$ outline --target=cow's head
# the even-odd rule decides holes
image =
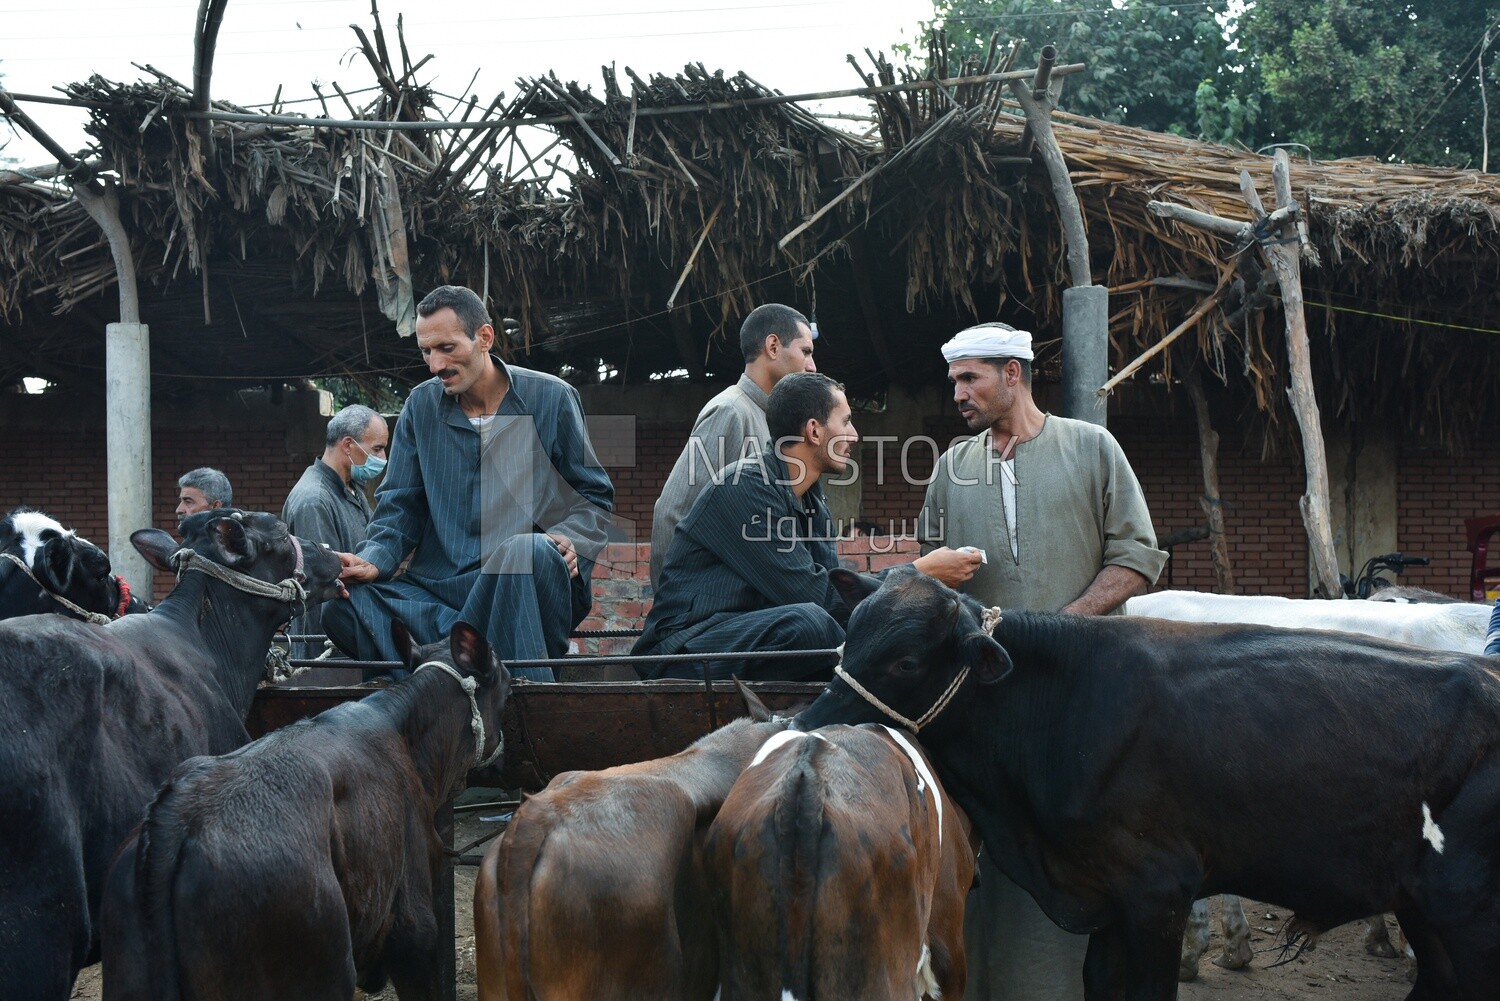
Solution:
[[[830,574],[848,604],[855,605],[847,631],[841,670],[823,694],[795,720],[796,728],[809,730],[833,723],[891,722],[917,730],[938,717],[944,707],[970,684],[995,684],[1013,668],[1009,656],[981,626],[983,610],[979,603],[910,568],[892,572],[873,594],[859,576],[838,569]]]
[[[0,548],[25,565],[35,583],[25,580],[25,571],[11,569],[14,563],[0,569],[13,572],[27,594],[21,606],[5,609],[0,616],[33,612],[52,611],[75,616],[79,614],[73,607],[112,618],[134,610],[128,587],[113,574],[108,554],[43,513],[26,508],[18,508],[9,513],[0,526]]]
[[[407,627],[398,619],[393,619],[390,632],[398,655],[408,671],[415,672],[420,665],[434,661],[455,669],[464,678],[473,678],[475,683],[471,696],[482,720],[482,740],[476,751],[476,759],[483,761],[499,754],[501,747],[503,710],[510,691],[510,677],[482,632],[464,621],[455,622],[448,640],[419,646],[415,644]]]
[[[40,548],[33,563],[33,570],[42,586],[52,594],[62,596],[85,610],[115,617],[125,614],[130,601],[129,591],[113,573],[108,554],[86,539],[70,534],[50,537]],[[57,611],[67,611],[60,606]]]
[[[326,545],[293,538],[284,523],[271,514],[219,508],[186,517],[180,525],[184,540],[179,544],[167,533],[153,528],[134,532],[130,540],[153,567],[164,572],[177,573],[174,557],[181,549],[189,549],[201,557],[259,581],[275,584],[288,579],[298,579],[306,592],[306,605],[315,604],[341,594],[339,558]]]

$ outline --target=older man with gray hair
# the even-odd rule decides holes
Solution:
[[[378,478],[386,466],[389,433],[386,420],[369,406],[354,404],[341,409],[328,423],[323,454],[307,468],[286,499],[281,516],[293,534],[305,540],[324,544],[339,552],[351,552],[366,538],[371,512],[364,487]],[[321,607],[313,606],[290,624],[291,635],[322,633]],[[294,657],[316,657],[323,645],[300,641],[293,644]]]
[[[211,467],[200,467],[186,473],[178,479],[179,494],[175,514],[179,523],[187,516],[216,508],[233,506],[233,499],[230,481],[224,473]]]
[[[917,525],[924,552],[943,546],[971,548],[983,557],[961,589],[993,607],[1084,615],[1114,614],[1127,598],[1148,588],[1164,566],[1143,492],[1118,442],[1101,426],[1045,413],[1032,398],[1033,339],[1029,332],[992,321],[963,330],[941,348],[958,408],[974,436],[954,444],[939,460]],[[986,854],[978,887],[970,898],[966,918],[969,973],[966,1001],[1082,1001],[1082,971],[1088,937],[1068,934],[1051,922],[1027,893],[993,867]]]

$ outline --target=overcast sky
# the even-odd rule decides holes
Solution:
[[[595,0],[526,4],[510,0],[380,0],[380,11],[394,59],[396,15],[404,14],[405,38],[413,61],[434,54],[418,78],[455,97],[465,93],[472,75],[483,105],[499,91],[514,95],[516,78],[552,71],[602,90],[599,66],[614,62],[622,72],[627,65],[643,76],[653,72],[675,73],[691,61],[732,73],[741,69],[761,83],[789,94],[860,86],[845,54],[889,50],[895,42],[913,39],[919,21],[931,17],[931,0],[792,0],[755,4],[737,0]],[[149,64],[187,84],[192,77],[192,38],[198,0],[0,0],[0,84],[16,93],[53,94],[52,86],[101,74],[115,81],[134,81],[144,75],[130,63]],[[347,91],[373,83],[349,24],[370,28],[369,0],[230,0],[219,36],[213,71],[212,95],[244,105],[271,101],[281,83],[284,99],[312,97],[311,84],[337,82]],[[24,109],[66,149],[81,149],[86,143],[80,110],[28,103]],[[0,122],[0,155],[28,166],[50,162],[53,158]],[[315,103],[292,106],[314,115],[321,109]]]

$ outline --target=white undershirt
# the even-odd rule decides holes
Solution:
[[[1019,560],[1018,535],[1016,520],[1016,478],[1014,457],[1001,461],[1001,484],[1002,500],[1009,532],[1010,545],[1014,559]]]

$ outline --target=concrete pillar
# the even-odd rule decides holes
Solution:
[[[1399,515],[1397,503],[1398,441],[1395,431],[1389,426],[1366,423],[1354,428],[1347,424],[1324,421],[1329,480],[1331,519],[1335,548],[1342,568],[1352,578],[1358,574],[1368,558],[1398,550]]]
[[[152,568],[130,543],[131,532],[151,526],[151,429],[149,331],[145,323],[109,323],[106,328],[106,422],[109,552],[114,572],[124,577],[135,595],[152,602]]]
[[[1063,297],[1062,377],[1063,387],[1062,415],[1106,426],[1106,399],[1096,392],[1108,380],[1108,290],[1105,286],[1091,285],[1064,289]]]

